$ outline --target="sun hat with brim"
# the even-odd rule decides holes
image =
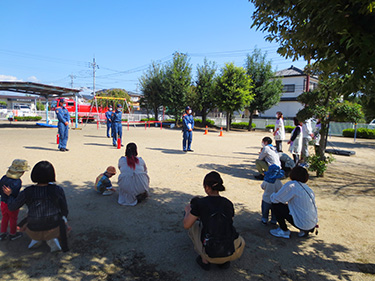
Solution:
[[[285,172],[278,166],[274,164],[273,164],[269,166],[268,171],[264,172],[264,181],[271,183],[275,183],[276,179],[280,179],[284,177],[285,176]]]
[[[116,174],[116,170],[115,167],[111,166],[109,166],[108,168],[107,166],[106,172],[114,175]]]
[[[30,170],[30,166],[28,164],[27,160],[20,159],[16,159],[14,160],[13,160],[12,164],[9,168],[6,174],[7,177],[14,179],[18,179],[22,176],[24,172]]]

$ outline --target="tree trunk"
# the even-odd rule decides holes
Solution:
[[[206,124],[207,114],[205,110],[202,110],[202,125],[205,126],[206,126]]]
[[[248,131],[251,131],[252,129],[252,124],[253,116],[253,112],[250,112],[249,120]]]
[[[227,126],[226,127],[226,131],[229,132],[231,125],[231,113],[227,112],[227,117],[226,115],[227,119],[226,117],[227,121],[226,119]]]
[[[155,121],[158,121],[158,108],[156,107],[155,106],[154,111]]]

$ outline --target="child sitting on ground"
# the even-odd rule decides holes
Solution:
[[[15,159],[5,175],[1,178],[0,183],[1,207],[2,218],[1,225],[0,241],[5,240],[8,236],[7,230],[9,225],[10,229],[9,238],[11,240],[15,240],[23,236],[21,232],[17,232],[17,223],[19,210],[9,211],[8,206],[8,202],[9,196],[4,193],[2,187],[5,186],[9,187],[12,191],[10,196],[17,197],[22,186],[22,182],[20,178],[24,173],[26,171],[30,170],[30,166],[28,165],[27,160]]]
[[[262,217],[261,221],[263,224],[267,224],[269,216],[269,211],[271,210],[271,224],[276,224],[277,222],[276,218],[271,209],[272,204],[270,197],[271,194],[277,192],[281,189],[282,185],[280,179],[284,177],[285,175],[284,171],[277,165],[274,164],[268,167],[270,168],[265,173],[264,181],[262,182],[261,187],[264,191],[262,201],[261,207],[262,213]]]
[[[104,173],[101,174],[96,178],[95,187],[94,187],[97,192],[105,196],[108,195],[112,195],[116,190],[117,189],[113,188],[110,180],[111,177],[116,174],[116,170],[115,167],[111,166],[109,166]]]

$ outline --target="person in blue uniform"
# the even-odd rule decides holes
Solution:
[[[108,110],[105,114],[107,127],[107,136],[109,139],[112,135],[112,127],[111,116],[113,112],[112,111],[112,106],[109,106]],[[109,133],[111,129],[111,134],[109,134]]]
[[[69,127],[70,117],[68,110],[65,108],[66,104],[65,99],[61,98],[59,102],[59,105],[55,110],[58,120],[58,128],[59,140],[59,144],[58,146],[59,150],[63,152],[68,151],[67,147],[66,149],[68,138],[68,131]]]
[[[122,147],[122,122],[121,124],[122,117],[122,107],[119,103],[115,112],[112,112],[111,118],[112,126],[112,132],[113,142],[113,146],[117,146],[117,138],[120,138],[121,144]]]
[[[192,111],[189,105],[185,108],[185,112],[183,116],[182,115],[183,131],[183,151],[185,152],[189,151],[192,152],[193,150],[191,149],[192,137],[192,132],[194,128],[194,120],[192,115]]]

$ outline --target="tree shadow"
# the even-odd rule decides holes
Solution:
[[[185,154],[187,153],[181,150],[173,149],[157,148],[146,147],[146,149],[160,151],[163,153],[168,154]]]
[[[337,140],[332,141],[328,140],[327,144],[327,148],[339,148],[350,149],[352,150],[358,148],[375,148],[375,140],[369,140],[365,142],[365,141],[358,140],[354,143],[355,142],[349,142],[335,141]]]
[[[90,135],[84,135],[84,137],[97,138],[103,138],[107,139],[107,137],[106,136],[102,136]]]
[[[361,272],[374,275],[375,264],[363,262],[349,262],[340,260],[340,253],[350,257],[350,250],[341,244],[327,244],[316,236],[305,239],[298,239],[296,230],[292,229],[292,239],[275,238],[269,234],[270,227],[260,224],[260,212],[254,212],[247,209],[246,205],[235,203],[236,215],[233,221],[237,230],[244,238],[246,242],[244,254],[239,260],[232,262],[230,269],[223,271],[213,265],[210,272],[202,271],[195,262],[196,253],[186,231],[182,227],[184,205],[195,195],[161,187],[152,187],[150,196],[145,202],[133,207],[125,207],[117,204],[117,195],[101,196],[92,189],[94,183],[89,181],[77,186],[68,180],[60,184],[65,190],[70,212],[69,223],[73,229],[69,238],[70,251],[66,253],[49,253],[46,246],[33,250],[26,249],[30,239],[26,237],[13,241],[0,242],[0,251],[3,255],[0,261],[0,276],[1,280],[33,279],[46,278],[53,280],[196,280],[317,280],[326,281],[336,279],[351,280],[351,274]],[[19,218],[25,214],[26,210],[22,208]]]
[[[24,146],[25,149],[41,150],[50,151],[55,151],[57,152],[60,151],[56,148],[51,148],[32,146]]]
[[[109,147],[113,147],[113,145],[111,144],[107,144],[93,143],[84,143],[84,145],[93,146]]]
[[[233,176],[233,177],[249,179],[250,178],[251,178],[258,173],[255,169],[255,165],[251,165],[235,164],[224,165],[213,163],[208,163],[204,164],[201,164],[197,165],[197,167],[208,170],[214,170],[220,173],[221,173]]]

